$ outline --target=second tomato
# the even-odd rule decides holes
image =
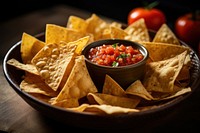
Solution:
[[[136,8],[130,11],[128,15],[128,25],[129,25],[137,20],[141,18],[144,18],[148,29],[151,29],[157,31],[163,23],[166,23],[166,18],[164,13],[160,10],[155,8],[150,9],[142,8],[144,7],[139,7],[137,8]]]

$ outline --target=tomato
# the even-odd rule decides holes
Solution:
[[[175,32],[178,37],[183,41],[189,44],[194,48],[197,48],[200,41],[200,14],[195,14],[190,13],[183,15],[178,18],[177,19],[175,23]]]
[[[129,25],[137,20],[141,18],[144,18],[147,28],[150,29],[157,31],[163,23],[166,23],[166,17],[164,13],[160,10],[156,8],[146,6],[144,7],[138,7],[131,10],[128,15],[128,25]]]

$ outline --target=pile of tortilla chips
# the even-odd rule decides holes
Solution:
[[[40,40],[26,33],[22,33],[21,52],[22,63],[14,59],[10,59],[7,63],[18,69],[25,71],[20,86],[21,90],[26,92],[35,97],[54,106],[62,107],[69,110],[102,114],[116,114],[134,112],[138,112],[153,108],[158,108],[160,104],[151,104],[171,99],[189,92],[191,92],[190,84],[190,74],[191,62],[189,54],[190,52],[190,48],[182,45],[171,30],[166,24],[163,24],[155,34],[154,38],[151,38],[145,23],[144,19],[140,19],[123,29],[121,24],[116,22],[109,23],[103,20],[95,14],[92,14],[87,20],[76,16],[70,16],[65,27],[53,24],[46,24],[45,40]],[[89,74],[86,66],[84,57],[81,53],[83,48],[91,42],[102,39],[106,39],[108,38],[116,38],[125,39],[138,42],[145,46],[149,52],[149,59],[146,65],[145,74],[143,79],[134,81],[128,88],[123,88],[108,75],[106,75],[104,84],[101,92],[98,91]]]

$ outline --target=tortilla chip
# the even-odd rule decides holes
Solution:
[[[179,54],[180,54],[185,51],[188,51],[189,54],[190,49],[189,47],[176,45],[167,43],[163,43],[151,42],[140,42],[146,49],[147,47],[147,49],[149,53],[149,57],[154,61],[159,61],[167,59],[174,57]]]
[[[60,26],[53,24],[47,24],[46,26],[45,41],[46,44],[51,44],[55,43],[58,44],[62,41],[66,42],[66,43],[68,42],[75,41],[80,38],[85,36],[85,34],[76,30],[67,28],[65,27]]]
[[[50,97],[54,97],[58,95],[58,92],[54,91],[47,85],[45,83],[41,78],[40,76],[35,75],[31,74],[27,74],[24,79],[20,84],[20,88],[24,91],[28,93],[35,93],[45,95]]]
[[[65,108],[69,108],[78,107],[79,105],[78,99],[76,98],[68,98],[70,99],[65,99],[61,101],[53,102],[52,105],[61,107]]]
[[[31,96],[35,97],[35,98],[47,103],[50,103],[52,97],[47,96],[42,94],[36,93],[29,93]]]
[[[92,14],[90,18],[86,19],[86,21],[88,24],[87,32],[93,34],[94,36],[94,40],[98,40],[102,38],[102,36],[104,29],[106,29],[109,25],[103,20],[98,16],[96,14]]]
[[[75,51],[75,52],[77,55],[81,55],[83,48],[87,45],[90,38],[90,36],[87,36],[83,37],[75,41],[67,43],[69,44],[67,45],[77,45],[77,47]]]
[[[101,98],[97,95],[95,94],[97,93],[88,93],[87,95],[87,99],[89,104],[100,104],[98,105],[106,104],[106,102]],[[103,94],[103,93],[102,92],[102,94]]]
[[[144,87],[140,80],[137,80],[131,84],[126,90],[126,92],[125,90],[126,94],[131,95],[136,95],[143,98],[147,100],[153,100],[154,99],[150,94]]]
[[[121,86],[113,79],[108,75],[106,74],[104,83],[102,91],[102,93],[107,94],[113,95],[116,96],[123,96],[121,97],[126,96],[125,92]]]
[[[85,33],[86,33],[88,24],[85,20],[77,16],[70,16],[68,19],[67,26],[65,27],[72,29]]]
[[[100,105],[90,105],[85,103],[79,106],[80,107],[73,108],[69,108],[69,110],[71,110],[79,112],[95,113],[96,114],[110,114],[108,115],[117,114],[127,113],[134,112],[139,112],[139,110],[135,109],[125,108],[117,106],[105,105],[106,104]]]
[[[84,111],[87,112],[92,112],[109,114],[111,115],[112,114],[117,114],[126,113],[135,112],[139,112],[139,110],[135,109],[121,107],[119,106],[114,106],[108,105],[102,104],[104,105],[90,105],[86,107]]]
[[[175,35],[172,31],[168,26],[168,25],[164,23],[165,24],[162,24],[158,31],[157,31],[155,36],[154,37],[152,42],[156,42],[167,43],[171,44],[180,45],[180,43],[176,36]]]
[[[129,37],[128,35],[126,39],[133,41],[139,42],[140,41],[149,42],[150,40],[150,38],[147,27],[146,26],[144,18],[140,18],[142,19],[139,19],[130,25],[126,28],[124,30],[127,34],[128,32]]]
[[[17,68],[18,69],[23,70],[27,72],[31,73],[35,75],[39,75],[39,73],[35,66],[31,64],[24,64],[13,58],[9,60],[8,59],[7,64],[8,64],[13,66]]]
[[[49,44],[47,45],[40,50],[32,60],[32,62],[36,67],[39,72],[40,76],[45,80],[45,83],[49,85],[54,91],[58,90],[59,86],[62,85],[61,82],[66,82],[62,79],[67,79],[72,68],[74,63],[74,56],[75,56],[74,52],[77,46],[75,45],[70,45],[60,46],[57,44]]]
[[[160,100],[158,101],[162,100],[166,100],[174,98],[184,94],[188,93],[192,91],[191,88],[192,87],[179,87],[175,85],[174,84],[174,89],[178,91],[175,91],[171,93],[163,93],[153,92],[152,95],[153,96],[155,100]]]
[[[111,37],[111,29],[109,28],[106,29],[105,28],[102,34],[102,38],[100,39],[110,39]]]
[[[192,91],[191,88],[192,87],[189,87],[185,88],[181,88],[181,90],[174,93],[169,96],[162,99],[163,100],[169,99],[180,96],[181,95],[185,94]]]
[[[121,28],[122,28],[122,24],[118,22],[114,21],[110,23],[110,26]]]
[[[173,92],[174,90],[174,83],[179,73],[183,66],[187,53],[187,51],[184,52],[172,58],[165,60],[154,62],[147,64],[146,72],[144,77],[143,84],[147,91],[167,92]]]
[[[84,56],[82,55],[78,56],[77,57],[75,60],[75,63],[73,68],[65,85],[62,89],[57,97],[56,96],[55,102],[58,102],[63,100],[67,98],[75,98],[79,99],[85,96],[90,92],[97,92],[97,89],[92,80],[90,76],[85,63]]]
[[[139,104],[140,100],[140,98],[134,99],[125,97],[115,96],[109,94],[97,93],[88,93],[87,97],[90,103],[90,101],[96,101],[96,103],[101,104],[99,105],[104,104],[115,106],[118,106],[128,108],[134,108]]]
[[[22,36],[22,39],[20,49],[22,59],[23,63],[28,64],[26,63],[30,63],[32,59],[39,50],[45,46],[45,43],[44,42],[39,40],[35,37],[28,34],[24,32]]]
[[[114,39],[125,39],[126,36],[128,35],[123,29],[117,27],[114,27],[114,26],[110,26],[110,36],[111,36],[111,38],[114,38]],[[104,33],[105,34],[105,33]],[[105,36],[105,35],[104,36]]]

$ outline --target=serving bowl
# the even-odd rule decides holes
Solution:
[[[106,74],[112,77],[124,90],[132,83],[136,80],[141,79],[144,74],[145,68],[146,63],[149,56],[149,54],[146,48],[142,45],[136,42],[131,41],[127,40],[119,39],[107,39],[103,40],[95,41],[89,44],[83,49],[82,53],[85,57],[86,65],[91,76],[93,80],[93,81],[100,92],[102,91],[103,83],[104,85],[105,76]],[[125,46],[130,46],[134,48],[135,49],[139,50],[142,55],[143,55],[143,59],[140,61],[133,64],[120,66],[104,65],[100,65],[97,63],[95,63],[88,58],[90,49],[100,46],[107,45],[112,45],[114,44],[118,44],[118,45],[122,44]]]
[[[19,85],[22,80],[22,76],[24,75],[24,71],[13,69],[13,67],[7,64],[7,61],[12,58],[14,58],[20,61],[22,60],[20,51],[21,41],[19,41],[10,48],[7,52],[4,58],[3,63],[3,71],[6,79],[10,85],[20,97],[24,99],[29,105],[40,112],[44,115],[52,119],[67,125],[71,125],[76,127],[80,127],[94,129],[127,129],[139,127],[143,128],[143,124],[152,122],[153,120],[157,120],[167,116],[178,104],[182,102],[186,99],[196,90],[199,85],[200,81],[200,68],[199,59],[195,51],[191,50],[190,56],[192,61],[192,68],[190,73],[191,77],[191,81],[190,84],[192,91],[183,95],[177,97],[171,100],[162,103],[159,107],[150,109],[135,113],[136,112],[130,113],[126,113],[118,115],[107,115],[95,114],[84,112],[77,112],[59,107],[51,105],[38,99],[27,93],[21,90]],[[35,36],[40,40],[44,40],[45,38],[44,32],[40,34]],[[184,45],[188,45],[183,42],[180,42]],[[150,35],[154,35],[151,32]]]

